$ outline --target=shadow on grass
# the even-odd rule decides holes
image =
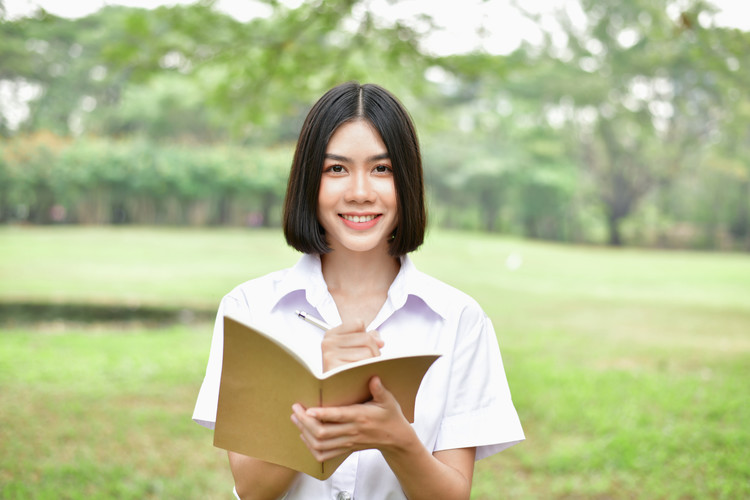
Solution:
[[[62,303],[58,304],[17,302],[0,302],[0,327],[17,326],[60,321],[74,323],[98,323],[164,325],[212,321],[215,316],[215,311],[189,309],[181,308],[162,308],[146,306],[126,306]]]

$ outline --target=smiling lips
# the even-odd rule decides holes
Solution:
[[[339,214],[346,226],[354,229],[361,230],[368,229],[376,225],[379,220],[382,216],[381,214],[352,215],[352,214]]]

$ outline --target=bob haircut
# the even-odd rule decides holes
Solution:
[[[389,253],[393,256],[400,256],[417,249],[423,243],[427,221],[424,197],[424,188],[422,162],[416,131],[408,113],[401,103],[388,91],[378,85],[349,82],[332,88],[317,101],[307,115],[299,136],[289,177],[284,207],[283,220],[284,235],[288,244],[302,253],[321,254],[332,251],[326,242],[324,230],[318,221],[317,212],[318,198],[325,154],[330,138],[342,124],[358,120],[365,120],[376,129],[386,147],[391,161],[397,198],[397,226],[389,243]]]

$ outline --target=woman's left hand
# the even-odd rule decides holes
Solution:
[[[410,425],[404,416],[398,403],[392,393],[384,387],[379,377],[373,377],[368,384],[373,399],[365,403],[348,406],[304,409],[300,404],[294,404],[291,418],[301,431],[301,437],[317,461],[323,461],[345,453],[374,448],[382,450],[404,446],[410,438],[417,438]]]

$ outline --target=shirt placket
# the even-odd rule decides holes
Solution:
[[[331,500],[353,500],[359,458],[359,454],[355,452],[348,457],[337,469],[331,478]],[[327,289],[318,302],[315,307],[323,320],[332,326],[338,326],[341,322],[340,315],[334,300]]]
[[[354,489],[355,485],[359,458],[359,453],[355,452],[348,457],[339,467],[331,478],[331,486],[332,500],[352,500],[356,497]]]

